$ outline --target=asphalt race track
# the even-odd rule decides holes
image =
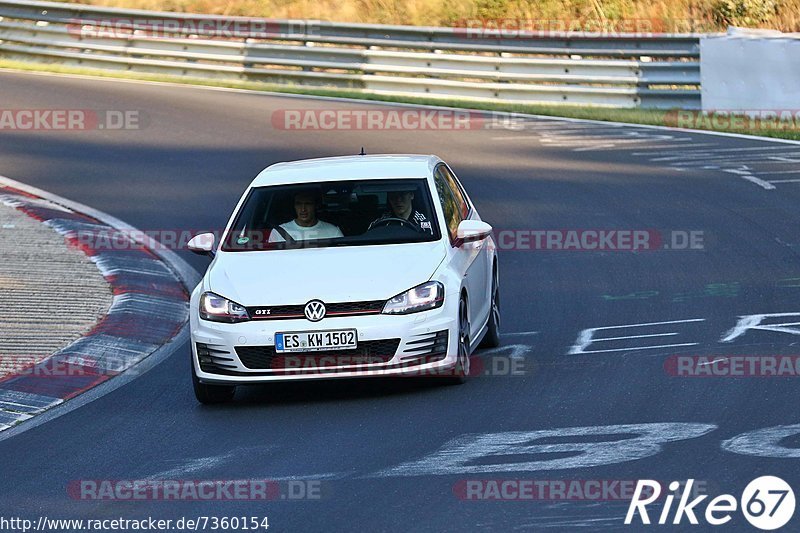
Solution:
[[[284,131],[273,128],[270,114],[288,109],[366,109],[364,104],[5,72],[0,74],[2,108],[135,110],[143,117],[141,129],[124,131],[0,131],[0,174],[99,209],[144,230],[221,229],[245,186],[264,167],[276,161],[359,153],[435,153],[452,164],[484,218],[498,230],[513,230],[511,248],[526,248],[526,230],[645,230],[663,239],[657,250],[620,251],[504,249],[500,242],[503,349],[477,353],[487,372],[460,387],[441,387],[424,379],[297,384],[240,389],[234,403],[219,407],[200,407],[190,389],[188,343],[152,370],[96,401],[0,443],[0,516],[65,518],[268,517],[273,531],[361,530],[365,531],[641,530],[658,528],[623,524],[629,501],[612,497],[507,501],[466,500],[462,488],[475,480],[699,480],[712,497],[726,492],[737,497],[753,478],[775,474],[800,489],[800,418],[797,405],[800,377],[680,377],[670,372],[673,356],[800,355],[800,180],[800,145],[633,127],[532,119],[514,129],[488,128],[453,131]],[[78,480],[140,480],[145,479],[214,480],[277,479],[282,491],[319,488],[319,498],[277,498],[272,501],[105,501],[76,499],[67,489]],[[743,315],[791,314],[751,319],[751,325],[782,324],[769,329],[735,329]],[[723,529],[753,531],[740,513]],[[201,273],[208,259],[180,252]],[[696,248],[681,249],[687,235],[694,235]],[[325,265],[307,265],[310,277]]]

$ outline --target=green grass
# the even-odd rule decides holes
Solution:
[[[282,85],[243,81],[210,79],[76,67],[53,64],[33,63],[0,59],[0,68],[24,71],[45,72],[150,81],[176,83],[181,84],[232,88],[281,93],[312,95],[388,102],[446,106],[456,108],[574,118],[660,126],[668,125],[667,110],[629,109],[583,106],[532,104],[511,104],[477,101],[423,97],[400,97],[372,94],[353,89],[321,88],[291,85]],[[727,129],[718,130],[711,127],[702,127],[701,129],[788,139],[800,140],[800,129],[789,131],[775,129],[771,130]]]

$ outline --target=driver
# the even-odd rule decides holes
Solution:
[[[279,226],[289,234],[295,241],[319,239],[329,239],[343,237],[340,228],[332,224],[317,219],[316,214],[317,209],[322,203],[319,191],[305,190],[295,193],[294,198],[294,206],[296,218]],[[270,233],[269,242],[284,242],[285,240],[277,230]]]
[[[400,218],[406,220],[415,226],[417,230],[424,233],[427,232],[433,235],[433,231],[431,223],[424,214],[413,208],[414,192],[406,190],[404,191],[393,191],[388,193],[387,197],[390,211],[384,214],[370,224],[368,230],[381,221],[394,218]]]

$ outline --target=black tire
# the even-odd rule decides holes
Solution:
[[[201,383],[192,368],[192,380],[193,388],[197,401],[206,405],[223,403],[231,401],[235,394],[236,387],[225,385],[214,385]]]
[[[499,284],[498,275],[495,267],[493,275],[491,298],[490,316],[487,327],[487,331],[480,345],[483,348],[495,348],[500,346],[500,307]]]
[[[467,302],[466,298],[462,297],[459,304],[459,333],[457,341],[458,345],[458,358],[456,363],[450,374],[443,380],[448,384],[455,385],[465,383],[469,377],[470,365],[470,326],[468,312]]]

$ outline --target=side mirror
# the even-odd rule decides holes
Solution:
[[[464,220],[459,225],[457,229],[457,238],[456,245],[460,246],[466,243],[481,241],[487,238],[492,233],[493,229],[490,225],[482,221],[474,220]]]
[[[201,255],[214,255],[214,251],[215,235],[212,233],[202,233],[193,237],[187,244],[187,248],[194,253]]]

